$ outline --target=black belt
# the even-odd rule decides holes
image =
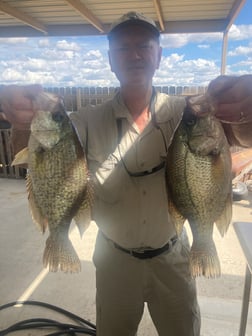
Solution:
[[[140,177],[152,174],[160,170],[164,167],[165,167],[165,162],[162,162],[157,166],[149,170],[138,172],[133,173],[129,171],[126,167],[124,162],[122,161],[123,164],[126,169],[126,170],[130,176],[135,177]]]
[[[120,250],[137,258],[142,259],[147,259],[155,257],[167,251],[170,251],[177,241],[178,237],[176,236],[175,236],[169,240],[165,245],[160,248],[154,249],[148,249],[138,252],[134,249],[127,249],[123,247],[112,241],[106,237],[105,238],[112,242],[114,246],[115,247]]]

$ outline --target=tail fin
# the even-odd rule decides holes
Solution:
[[[49,266],[49,271],[54,272],[58,272],[56,271],[60,270],[64,272],[78,273],[81,269],[81,264],[79,259],[75,251],[71,242],[67,237],[63,239],[58,235],[53,235],[51,234],[48,238],[46,242],[46,246],[44,251],[43,260],[44,267]]]
[[[193,242],[191,249],[189,259],[190,257],[190,266],[191,274],[193,278],[200,276],[204,276],[208,278],[213,278],[220,277],[221,273],[221,268],[220,263],[216,249],[213,239],[206,244],[200,246]]]

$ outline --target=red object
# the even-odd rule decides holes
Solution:
[[[232,170],[233,178],[237,177],[237,176],[241,175],[241,179],[243,180],[247,179],[243,176],[247,174],[252,175],[252,148],[248,148],[250,149],[244,149],[240,151],[232,153],[231,152],[232,164]]]

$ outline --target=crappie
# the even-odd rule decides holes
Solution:
[[[214,222],[222,236],[226,233],[232,217],[232,193],[231,170],[231,159],[229,147],[222,127],[219,121],[210,113],[204,116],[198,117],[189,116],[185,114],[175,134],[171,145],[168,150],[167,163],[167,172],[166,177],[169,200],[169,209],[173,219],[178,234],[181,233],[185,220],[188,220],[192,232],[193,240],[190,252],[190,267],[192,277],[202,276],[211,277],[219,277],[221,272],[220,264],[215,245],[212,237]]]
[[[44,234],[47,226],[49,230],[49,236],[47,239],[43,257],[43,263],[45,267],[49,266],[49,270],[54,272],[59,269],[65,272],[76,272],[80,271],[80,261],[68,237],[68,233],[71,221],[73,217],[82,235],[85,230],[91,221],[92,189],[90,185],[87,163],[84,153],[78,138],[70,120],[59,97],[49,93],[41,93],[34,102],[37,111],[31,123],[31,134],[29,139],[28,148],[19,152],[14,160],[13,164],[18,164],[27,162],[28,166],[27,183],[28,199],[33,219]]]

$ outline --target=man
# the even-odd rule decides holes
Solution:
[[[138,13],[131,12],[120,18],[112,27],[108,35],[109,43],[109,59],[111,68],[120,82],[120,90],[113,99],[99,106],[87,108],[71,116],[80,136],[88,157],[89,168],[93,176],[95,188],[95,200],[93,215],[99,229],[94,256],[94,263],[96,267],[97,301],[97,336],[132,336],[136,335],[146,301],[153,322],[160,336],[200,336],[200,314],[196,294],[195,282],[190,276],[188,264],[188,244],[186,236],[177,237],[167,207],[167,197],[164,173],[164,163],[168,146],[184,112],[189,108],[193,114],[200,113],[197,107],[197,99],[185,99],[181,97],[171,97],[156,92],[152,86],[152,78],[161,60],[161,48],[159,42],[159,32],[154,22]],[[250,129],[252,120],[252,100],[251,96],[252,76],[237,77],[221,77],[210,84],[208,93],[216,102],[218,117],[227,123],[227,133],[231,142],[252,145],[252,137],[244,134],[238,126]],[[3,90],[1,100],[3,109],[16,129],[27,129],[34,113],[30,100],[24,97],[33,97],[42,89],[37,86],[27,87],[7,87]]]

